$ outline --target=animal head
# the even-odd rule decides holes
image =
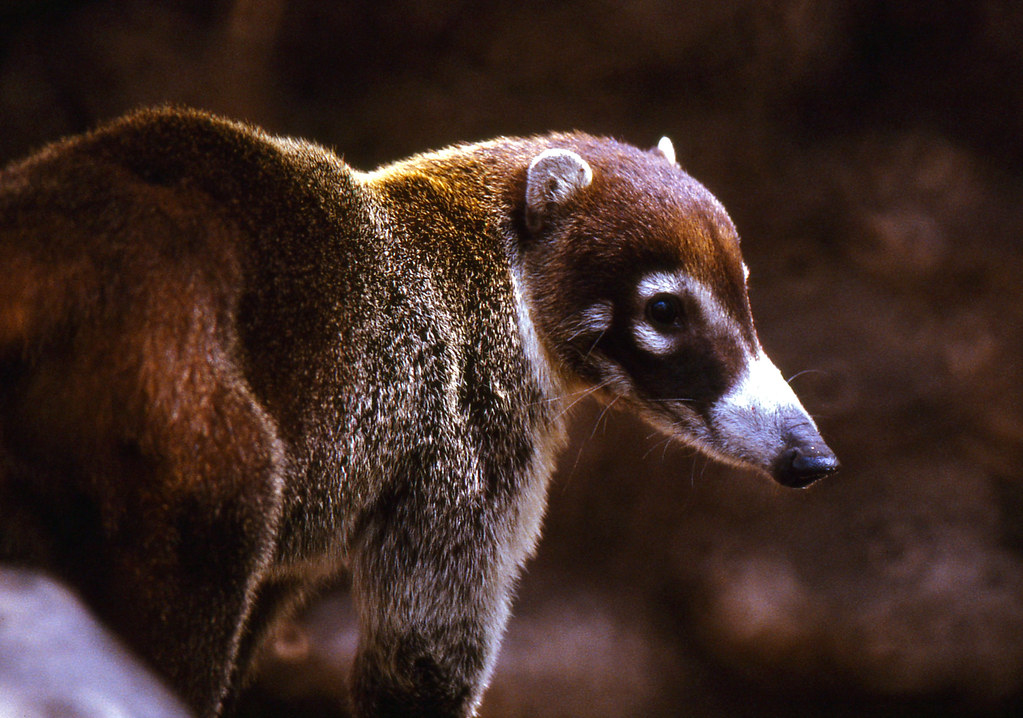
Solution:
[[[785,486],[802,487],[834,471],[838,464],[807,412],[761,347],[754,326],[746,288],[748,272],[741,256],[737,231],[720,202],[676,164],[671,143],[666,139],[649,153],[608,140],[579,135],[551,137],[552,146],[533,156],[526,175],[524,218],[526,237],[523,258],[535,323],[547,351],[566,378],[596,388],[612,401],[623,402],[670,434],[726,462],[765,471]]]

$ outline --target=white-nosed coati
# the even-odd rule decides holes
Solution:
[[[351,684],[358,716],[472,716],[488,679],[508,613],[510,587],[537,540],[552,461],[562,437],[562,417],[572,392],[586,387],[632,408],[670,433],[723,459],[769,472],[784,485],[802,486],[836,469],[837,462],[784,380],[760,349],[751,317],[736,231],[719,202],[674,163],[670,142],[650,151],[582,134],[559,134],[458,146],[362,174],[328,150],[193,111],[167,109],[139,112],[96,132],[52,145],[0,175],[0,560],[46,570],[75,587],[99,615],[166,677],[201,716],[214,716],[237,685],[271,617],[327,566],[349,566],[361,619],[361,641]]]

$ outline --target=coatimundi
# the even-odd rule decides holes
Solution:
[[[343,565],[350,569],[362,631],[351,683],[358,716],[471,716],[482,698],[509,612],[510,589],[538,539],[552,461],[562,442],[565,408],[583,388],[635,411],[675,437],[725,461],[762,470],[787,486],[804,486],[836,469],[838,463],[788,385],[761,349],[753,326],[736,230],[720,203],[676,164],[669,141],[650,151],[583,134],[560,134],[459,145],[361,174],[322,147],[191,110],[141,111],[97,131],[52,145],[0,173],[0,562],[44,569],[75,587],[97,614],[155,667],[201,716],[215,716],[237,688],[270,621],[318,578]]]

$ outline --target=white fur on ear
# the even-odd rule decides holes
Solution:
[[[542,227],[550,209],[554,206],[564,203],[577,192],[591,183],[593,175],[590,165],[579,155],[571,150],[552,148],[544,151],[535,157],[530,164],[527,173],[526,200],[526,221],[530,230],[537,231]]]
[[[673,164],[677,163],[675,150],[672,142],[670,138],[664,135],[659,141],[657,145],[657,150],[667,159],[669,163]]]

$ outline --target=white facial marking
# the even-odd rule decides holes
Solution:
[[[749,357],[744,373],[731,390],[715,403],[710,412],[710,419],[718,451],[766,468],[786,441],[786,433],[794,424],[805,422],[816,429],[815,424],[777,368],[760,349],[756,355]]]
[[[663,333],[651,325],[643,314],[632,325],[632,332],[637,345],[642,349],[654,354],[669,354],[674,351],[675,345],[673,337]],[[637,286],[637,293],[641,303],[645,303],[658,294],[679,294],[683,286],[678,275],[665,272],[656,272],[645,276]]]
[[[657,148],[671,164],[676,164],[676,153],[672,142],[669,137],[663,136],[658,143]]]
[[[607,301],[600,301],[588,307],[580,313],[578,329],[580,333],[587,333],[600,334],[605,332],[610,328],[613,317],[613,309],[611,303]]]
[[[647,275],[642,279],[637,286],[637,292],[640,298],[644,301],[660,293],[678,293],[683,287],[682,277],[673,273],[663,272],[656,272]]]
[[[798,399],[775,365],[762,350],[748,360],[745,373],[737,384],[721,400],[737,407],[754,409],[767,413],[776,413],[780,411],[795,409],[803,411]]]
[[[642,349],[651,353],[664,355],[671,354],[675,349],[675,343],[673,337],[663,333],[648,324],[645,319],[640,319],[633,326],[633,335],[638,346]]]
[[[661,293],[674,294],[681,297],[689,296],[695,299],[701,308],[703,316],[710,327],[721,333],[740,335],[741,331],[739,325],[727,312],[707,286],[684,273],[654,272],[643,277],[637,286],[637,295],[643,304],[654,296]],[[642,343],[638,330],[634,329],[637,341]]]

